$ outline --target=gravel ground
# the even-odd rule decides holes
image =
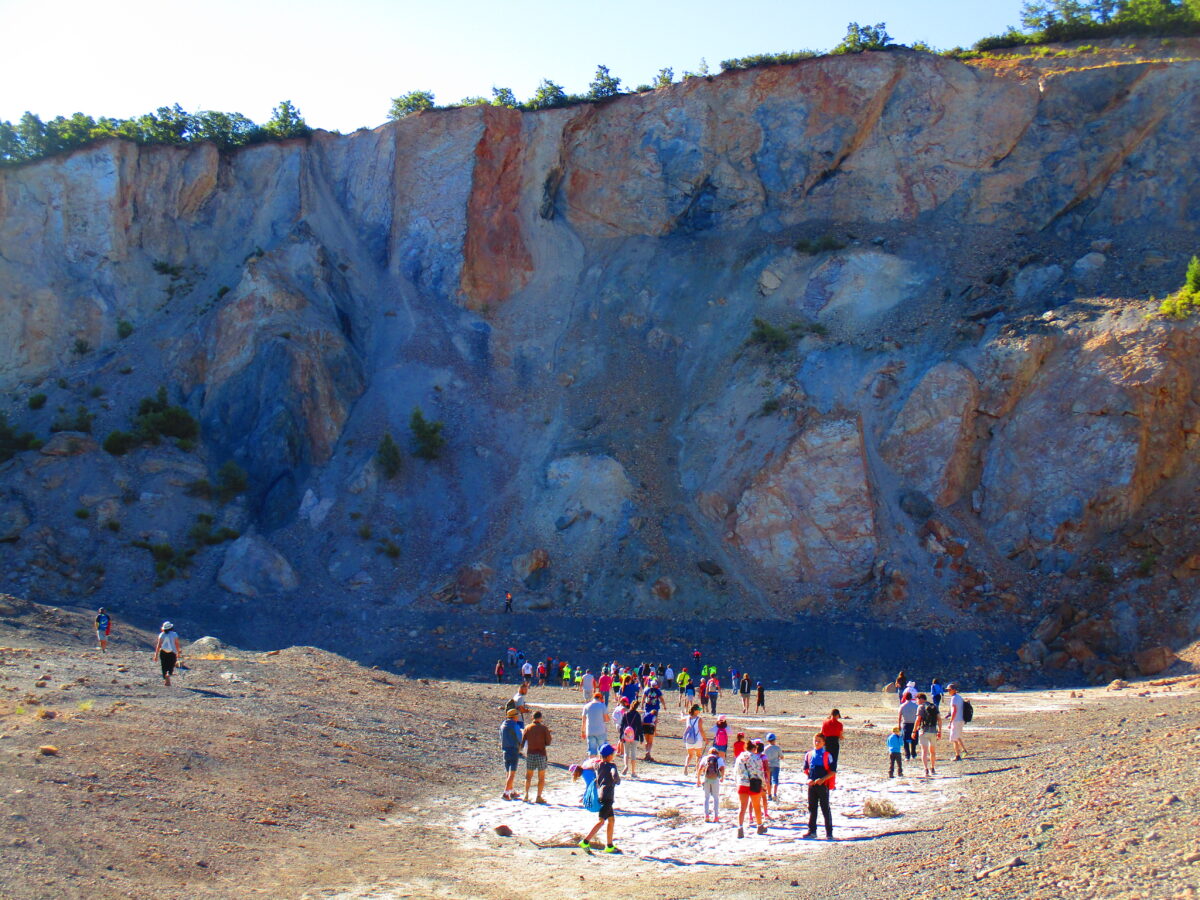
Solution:
[[[508,817],[496,800],[501,784],[495,735],[510,686],[402,678],[307,647],[253,654],[226,648],[184,661],[189,667],[170,689],[163,687],[147,649],[128,649],[136,637],[148,648],[152,635],[123,633],[122,649],[103,655],[76,642],[78,614],[31,607],[0,622],[0,781],[5,829],[0,839],[0,896],[7,898],[114,897],[507,897],[535,891],[550,897],[845,897],[888,898],[924,896],[1157,898],[1194,897],[1200,877],[1200,680],[1194,676],[1126,688],[973,695],[977,716],[967,735],[970,754],[963,762],[940,761],[938,779],[911,779],[913,794],[902,815],[800,853],[782,845],[787,828],[725,866],[638,857],[636,839],[625,857],[588,856],[574,847],[536,847],[546,830],[521,831],[530,806]],[[734,727],[752,733],[776,730],[794,768],[812,730],[832,705],[848,715],[840,788],[876,784],[887,764],[883,743],[894,715],[875,693],[774,691],[770,718],[733,716]],[[572,690],[534,690],[555,732],[549,783],[563,796],[567,765],[580,754]],[[680,726],[671,719],[656,749],[663,781],[678,779]],[[683,844],[703,822],[682,803],[676,822]],[[506,838],[488,828],[490,808],[519,826]],[[591,817],[580,809],[577,829],[586,830]]]

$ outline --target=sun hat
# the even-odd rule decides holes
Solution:
[[[507,718],[517,718],[519,714],[515,708],[511,708],[506,711]]]
[[[725,715],[720,715],[717,720],[717,724],[727,723],[727,719]]]
[[[166,621],[162,624],[161,629],[163,631],[168,631],[173,630],[174,626],[170,621]]]
[[[771,741],[777,740],[776,739],[776,734],[774,733],[768,733],[766,736],[766,740]]]
[[[615,748],[611,744],[605,743],[600,747],[599,754],[602,757],[606,757],[615,754]]]

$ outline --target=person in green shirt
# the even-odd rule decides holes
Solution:
[[[565,687],[569,687],[571,683],[572,671],[569,664],[564,663],[562,671],[562,680],[561,685]]]

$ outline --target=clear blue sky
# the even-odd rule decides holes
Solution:
[[[677,78],[705,58],[714,73],[723,59],[763,52],[831,48],[842,39],[848,22],[886,23],[893,39],[906,44],[921,39],[939,48],[964,46],[1019,22],[1020,0],[852,0],[842,3],[807,0],[692,0],[686,3],[625,0],[579,3],[568,0],[430,0],[419,4],[404,0],[188,0],[0,0],[3,49],[0,53],[0,119],[16,120],[27,109],[47,118],[76,111],[127,118],[178,101],[186,110],[212,109],[240,112],[261,123],[280,99],[292,99],[312,126],[347,131],[384,122],[391,97],[417,89],[433,90],[439,103],[453,103],[468,95],[490,96],[492,85],[511,87],[520,99],[528,98],[541,78],[549,77],[571,92],[584,92],[598,64],[604,64],[629,87],[649,81],[661,66],[673,67]]]

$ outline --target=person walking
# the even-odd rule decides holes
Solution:
[[[505,666],[501,660],[497,660],[494,672],[495,670],[496,683],[499,684],[503,682],[505,671]]]
[[[533,723],[523,731],[519,747],[525,749],[526,759],[526,771],[524,801],[529,803],[529,795],[533,773],[537,771],[537,791],[535,803],[547,804],[543,796],[548,762],[548,750],[552,737],[550,730],[542,721],[543,715],[541,711],[535,711],[533,715]]]
[[[725,761],[714,745],[697,770],[697,785],[703,788],[705,822],[720,822],[720,787],[725,775]],[[712,811],[710,815],[710,802]]]
[[[513,596],[510,592],[506,592],[504,599],[504,613],[513,613]]]
[[[929,702],[927,695],[922,692],[917,695],[918,705],[918,723],[922,762],[924,766],[926,776],[936,775],[936,740],[942,737],[942,718],[936,706]]]
[[[938,707],[940,712],[940,705],[945,692],[939,678],[933,678],[929,694],[934,705]]]
[[[545,662],[539,661],[537,671],[538,681],[539,687],[544,687],[546,683],[547,673],[547,667]]]
[[[583,706],[580,739],[586,742],[589,755],[598,755],[601,746],[605,744],[607,724],[611,719],[606,705],[602,700],[600,693],[596,692],[593,696],[593,700]]]
[[[957,684],[952,683],[947,686],[947,692],[950,698],[949,705],[949,737],[955,750],[955,761],[960,761],[967,753],[963,739],[963,727],[966,721],[965,717],[966,703],[965,699],[958,691]]]
[[[707,685],[707,694],[709,701],[710,711],[713,716],[717,715],[717,706],[720,693],[720,683],[715,671],[710,676]]]
[[[905,699],[900,705],[898,714],[897,723],[901,730],[905,759],[910,760],[915,759],[917,755],[918,738],[916,725],[919,707],[914,699]]]
[[[103,607],[98,609],[95,621],[96,631],[98,646],[102,653],[106,653],[108,640],[111,633],[112,619]]]
[[[596,680],[590,669],[586,669],[581,679],[581,686],[584,702],[586,702],[592,697],[595,692],[595,686]]]
[[[723,760],[726,760],[729,747],[729,731],[726,717],[722,715],[717,718],[714,730],[713,748],[720,754]]]
[[[748,715],[749,711],[749,704],[751,691],[750,678],[748,673],[743,673],[741,679],[739,687],[739,693],[741,698],[743,713]]]
[[[756,695],[756,714],[761,711],[764,715],[766,711],[765,700],[765,689],[761,682],[757,683]]]
[[[763,821],[763,806],[762,801],[764,792],[762,761],[748,745],[737,758],[734,763],[738,786],[739,810],[737,837],[744,838],[744,825],[748,805],[752,811],[752,819],[757,825],[757,833],[762,834],[767,832]]]
[[[900,727],[895,727],[887,739],[887,747],[889,754],[889,779],[894,777],[897,773],[903,778],[903,762],[902,751],[904,744]]]
[[[511,708],[506,711],[506,721],[500,726],[499,735],[506,778],[502,799],[507,800],[518,800],[518,794],[514,788],[514,784],[518,763],[523,729],[518,719],[518,712]]]
[[[686,716],[682,717],[685,724],[682,738],[686,756],[683,774],[686,778],[693,761],[699,765],[701,755],[707,742],[707,737],[703,721],[700,715],[701,708],[698,704],[692,706]]]
[[[620,853],[614,842],[614,833],[615,815],[614,811],[615,795],[615,788],[621,779],[613,759],[615,748],[606,743],[599,750],[601,761],[596,767],[596,786],[600,804],[598,820],[589,833],[580,842],[579,846],[587,851],[591,849],[593,839],[602,827],[606,825],[606,844],[604,853]]]
[[[506,708],[516,710],[522,729],[525,725],[525,716],[531,712],[527,704],[526,699],[529,689],[528,684],[522,682],[511,700],[506,704]]]
[[[624,767],[622,773],[636,779],[637,745],[643,738],[643,720],[639,708],[641,702],[634,700],[626,711],[621,723],[621,731],[620,738],[624,745]]]
[[[897,675],[894,685],[899,702],[903,702],[904,694],[906,690],[907,680],[906,676],[903,670],[900,670]]]
[[[522,679],[527,687],[532,684],[534,669],[532,662],[528,660],[525,660],[521,668]]]
[[[154,659],[160,662],[162,676],[166,686],[171,686],[171,678],[177,665],[182,659],[179,636],[174,629],[174,625],[170,621],[166,621],[162,625],[156,642]]]
[[[777,737],[775,733],[767,733],[766,738],[767,743],[763,751],[769,770],[768,799],[775,802],[779,800],[778,795],[783,754],[781,747],[776,743]]]
[[[833,769],[837,769],[839,760],[840,746],[844,730],[844,726],[840,720],[840,711],[834,707],[827,719],[822,724],[821,733],[825,740],[825,747],[832,757]]]
[[[674,689],[675,685],[675,672],[672,666],[668,665],[666,668],[663,676],[668,690]]]
[[[836,768],[825,748],[824,738],[818,734],[813,736],[813,749],[806,754],[804,761],[804,771],[807,777],[809,818],[808,829],[803,837],[810,838],[816,835],[818,809],[823,814],[827,839],[833,840],[833,828],[829,797],[829,784],[836,774]]]
[[[613,678],[607,666],[601,668],[601,673],[596,683],[597,689],[602,696],[603,702],[607,706],[609,702],[611,689],[613,684]]]

